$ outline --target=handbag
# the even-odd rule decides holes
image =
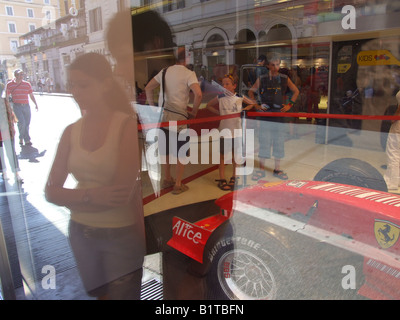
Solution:
[[[162,76],[162,84],[163,98],[163,102],[161,107],[164,109],[165,101],[165,80],[166,72],[168,68],[169,67],[167,67],[163,69]]]

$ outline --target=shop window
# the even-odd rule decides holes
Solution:
[[[10,33],[14,33],[18,32],[16,30],[16,24],[12,22],[9,22],[8,24],[8,28]]]
[[[49,65],[48,60],[43,60],[43,70],[48,72],[49,70]]]
[[[64,0],[64,7],[65,13],[68,13],[69,11],[69,7],[68,0]]]
[[[235,44],[239,46],[235,52],[235,62],[237,65],[241,65],[255,62],[256,56],[256,37],[252,30],[244,29],[239,31],[235,39]]]
[[[225,45],[225,41],[223,37],[221,35],[215,34],[208,39],[207,43],[207,47],[212,47],[223,46]]]
[[[246,44],[257,41],[256,40],[256,38],[254,34],[251,30],[248,29],[240,30],[236,38],[236,43],[238,44],[242,44],[246,43]]]
[[[9,6],[6,6],[6,14],[9,16],[14,16],[14,14],[13,7]]]
[[[180,9],[185,8],[185,0],[178,0],[177,3],[177,9]]]
[[[266,41],[277,41],[288,40],[292,40],[292,35],[290,31],[287,26],[280,24],[276,24],[278,25],[273,26],[268,32],[266,36]]]
[[[16,40],[12,40],[11,39],[10,44],[11,51],[16,52],[18,47],[18,41]]]
[[[118,11],[121,11],[125,9],[126,7],[126,5],[125,0],[117,0],[117,5]]]
[[[99,7],[89,11],[89,12],[90,32],[94,32],[102,30],[102,14],[101,7]]]
[[[27,8],[27,16],[30,18],[34,18],[34,10],[31,8]]]
[[[174,0],[176,1],[169,0],[171,1],[166,1],[166,2],[163,7],[163,12],[169,12],[174,10],[179,9],[185,8],[185,0]]]

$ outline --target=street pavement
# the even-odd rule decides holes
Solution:
[[[64,208],[53,205],[46,201],[44,195],[44,188],[60,137],[65,127],[79,118],[79,110],[71,97],[67,95],[35,95],[40,111],[35,110],[33,102],[31,104],[32,116],[30,131],[33,147],[38,149],[38,157],[28,159],[23,156],[19,161],[21,170],[20,174],[24,180],[24,184],[19,187],[12,179],[3,185],[5,192],[1,198],[2,209],[1,218],[9,252],[9,258],[13,273],[13,279],[16,290],[15,294],[17,299],[87,299],[78,275],[75,262],[69,246],[67,231],[69,212]],[[55,268],[56,289],[45,290],[40,282],[47,273],[41,268],[51,266]],[[16,142],[16,152],[20,157],[23,153],[20,146]],[[19,269],[25,282],[25,286],[22,285]]]

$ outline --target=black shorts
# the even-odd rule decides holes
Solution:
[[[170,153],[170,142],[169,135],[170,137],[170,132],[169,130],[165,128],[161,128],[162,131],[165,135],[165,146],[161,145],[162,141],[161,142],[158,138],[159,144],[159,151],[161,155],[168,156]],[[179,150],[190,141],[189,131],[188,133],[187,131],[187,135],[183,141],[179,140],[179,133],[176,134],[176,148],[177,149],[173,148],[172,152],[175,157],[178,157],[179,153]],[[188,149],[185,156],[189,156],[190,152],[189,147],[188,145]],[[175,153],[174,151],[176,151],[176,155]]]

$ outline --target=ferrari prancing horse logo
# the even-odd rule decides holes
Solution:
[[[399,239],[400,231],[400,226],[388,221],[376,219],[375,221],[374,228],[375,236],[377,241],[382,248],[385,249],[392,247],[397,241]]]

